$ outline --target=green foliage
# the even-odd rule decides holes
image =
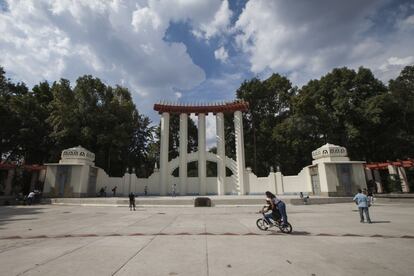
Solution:
[[[392,117],[393,121],[393,132],[392,134],[398,146],[394,150],[395,155],[401,158],[412,157],[414,153],[413,143],[414,139],[414,66],[407,66],[402,70],[400,74],[396,79],[389,82],[390,98],[390,105],[394,112]]]
[[[257,175],[262,176],[267,175],[271,166],[275,167],[281,163],[281,145],[276,143],[272,136],[273,129],[287,117],[290,111],[291,100],[297,89],[292,87],[290,81],[286,78],[278,74],[274,74],[266,80],[262,81],[256,78],[249,81],[245,81],[237,91],[237,97],[249,102],[249,111],[244,114],[244,126],[246,166],[250,166]],[[234,137],[226,137],[226,143],[233,142]],[[226,154],[228,149],[233,146],[226,146]],[[227,133],[230,127],[228,126],[225,131]]]
[[[326,143],[336,144],[347,147],[350,157],[355,160],[380,161],[391,159],[413,157],[414,149],[414,66],[406,66],[396,80],[391,80],[388,88],[372,74],[369,69],[361,67],[356,71],[346,68],[337,68],[319,79],[310,81],[300,89],[292,87],[288,79],[276,74],[263,81],[256,78],[244,82],[237,91],[237,98],[249,101],[250,109],[246,114],[244,123],[245,135],[246,166],[252,166],[254,172],[261,176],[267,175],[270,167],[280,166],[284,174],[297,174],[301,168],[311,163],[311,151]],[[233,141],[226,140],[227,145]]]
[[[2,122],[0,152],[4,158],[24,160],[25,164],[51,162],[56,162],[62,150],[74,146],[81,145],[95,153],[96,157],[95,164],[105,169],[107,173],[113,176],[120,176],[124,174],[126,167],[136,167],[138,175],[149,175],[152,170],[154,163],[150,156],[154,130],[149,119],[138,112],[127,89],[118,85],[114,88],[91,76],[83,76],[77,79],[76,85],[72,88],[68,80],[62,79],[51,86],[46,82],[38,83],[30,92],[24,84],[14,84],[4,76],[4,71],[0,69],[0,114]]]

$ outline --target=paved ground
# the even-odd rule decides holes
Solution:
[[[231,207],[195,208],[187,207],[139,208],[133,213],[126,208],[114,207],[57,206],[49,205],[0,207],[0,275],[287,275],[413,275],[414,267],[414,204],[379,204],[369,208],[374,224],[361,224],[354,204],[288,206],[289,219],[295,229],[291,235],[282,234],[277,230],[262,232],[256,228],[257,207]]]

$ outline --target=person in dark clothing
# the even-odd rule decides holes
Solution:
[[[134,212],[136,210],[135,207],[136,207],[135,202],[135,195],[131,192],[129,195],[129,206],[131,212],[133,207]]]
[[[113,195],[114,198],[116,195],[117,186],[116,186],[112,189]]]
[[[105,193],[105,189],[102,187],[99,192],[99,196],[102,197],[104,197]]]

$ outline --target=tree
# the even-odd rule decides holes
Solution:
[[[293,153],[289,162],[296,172],[302,167],[310,163],[310,152],[325,143],[336,144],[347,147],[349,154],[353,159],[361,160],[368,160],[374,156],[377,148],[382,146],[385,137],[388,144],[390,140],[379,132],[386,127],[387,119],[384,112],[389,109],[387,105],[388,97],[386,88],[380,81],[375,78],[370,70],[362,67],[356,72],[347,68],[335,69],[318,80],[313,80],[301,88],[292,101],[291,114],[285,121],[274,130],[274,136],[278,142],[289,146],[283,151]],[[309,156],[304,158],[300,156],[305,154]]]
[[[395,116],[393,116],[394,122],[397,126],[393,134],[394,142],[399,146],[394,146],[394,150],[400,158],[414,157],[414,83],[414,66],[406,66],[395,80],[390,80],[389,84],[389,88],[395,112]]]
[[[12,100],[15,96],[20,95],[19,90],[25,90],[23,89],[16,89],[16,85],[12,84],[10,80],[5,77],[5,72],[1,66],[0,68],[0,121],[2,125],[0,128],[0,157],[9,159],[13,157],[14,153],[16,153],[18,149],[18,145],[17,138],[19,127],[20,121],[19,123],[18,115],[12,107]]]
[[[50,108],[49,104],[53,97],[49,84],[45,81],[35,85],[30,93],[25,94],[20,103],[20,111],[18,112],[22,117],[21,119],[22,123],[20,131],[20,146],[24,154],[25,164],[42,164],[48,161],[50,149],[53,145],[49,135],[51,131],[51,127],[46,121],[50,112]]]
[[[281,164],[281,148],[274,140],[272,136],[273,128],[280,124],[285,117],[287,117],[290,111],[291,99],[297,89],[292,88],[291,82],[286,78],[278,74],[274,74],[262,82],[257,78],[244,82],[237,91],[237,98],[249,102],[249,111],[244,114],[244,126],[246,166],[251,166],[256,174],[263,177],[269,173],[270,167],[274,167]]]
[[[76,100],[69,81],[65,79],[62,79],[58,82],[54,82],[51,89],[53,98],[49,105],[50,110],[50,114],[47,120],[52,129],[49,135],[55,145],[53,149],[51,149],[51,160],[58,160],[62,150],[74,146],[79,145],[81,142],[79,138],[80,128],[80,121],[78,117]]]
[[[140,169],[140,173],[146,174],[149,167],[147,163],[149,142],[152,138],[152,129],[148,118],[138,113],[128,89],[120,86],[113,88],[104,84],[97,78],[87,75],[77,79],[75,88],[71,89],[69,81],[62,80],[52,86],[53,98],[51,105],[52,110],[48,121],[53,128],[51,136],[58,146],[57,153],[65,148],[80,145],[95,153],[95,164],[104,169],[110,176],[122,176],[128,166]]]

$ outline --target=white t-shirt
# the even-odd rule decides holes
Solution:
[[[28,198],[32,198],[36,195],[35,194],[34,192],[30,192],[28,196]]]

